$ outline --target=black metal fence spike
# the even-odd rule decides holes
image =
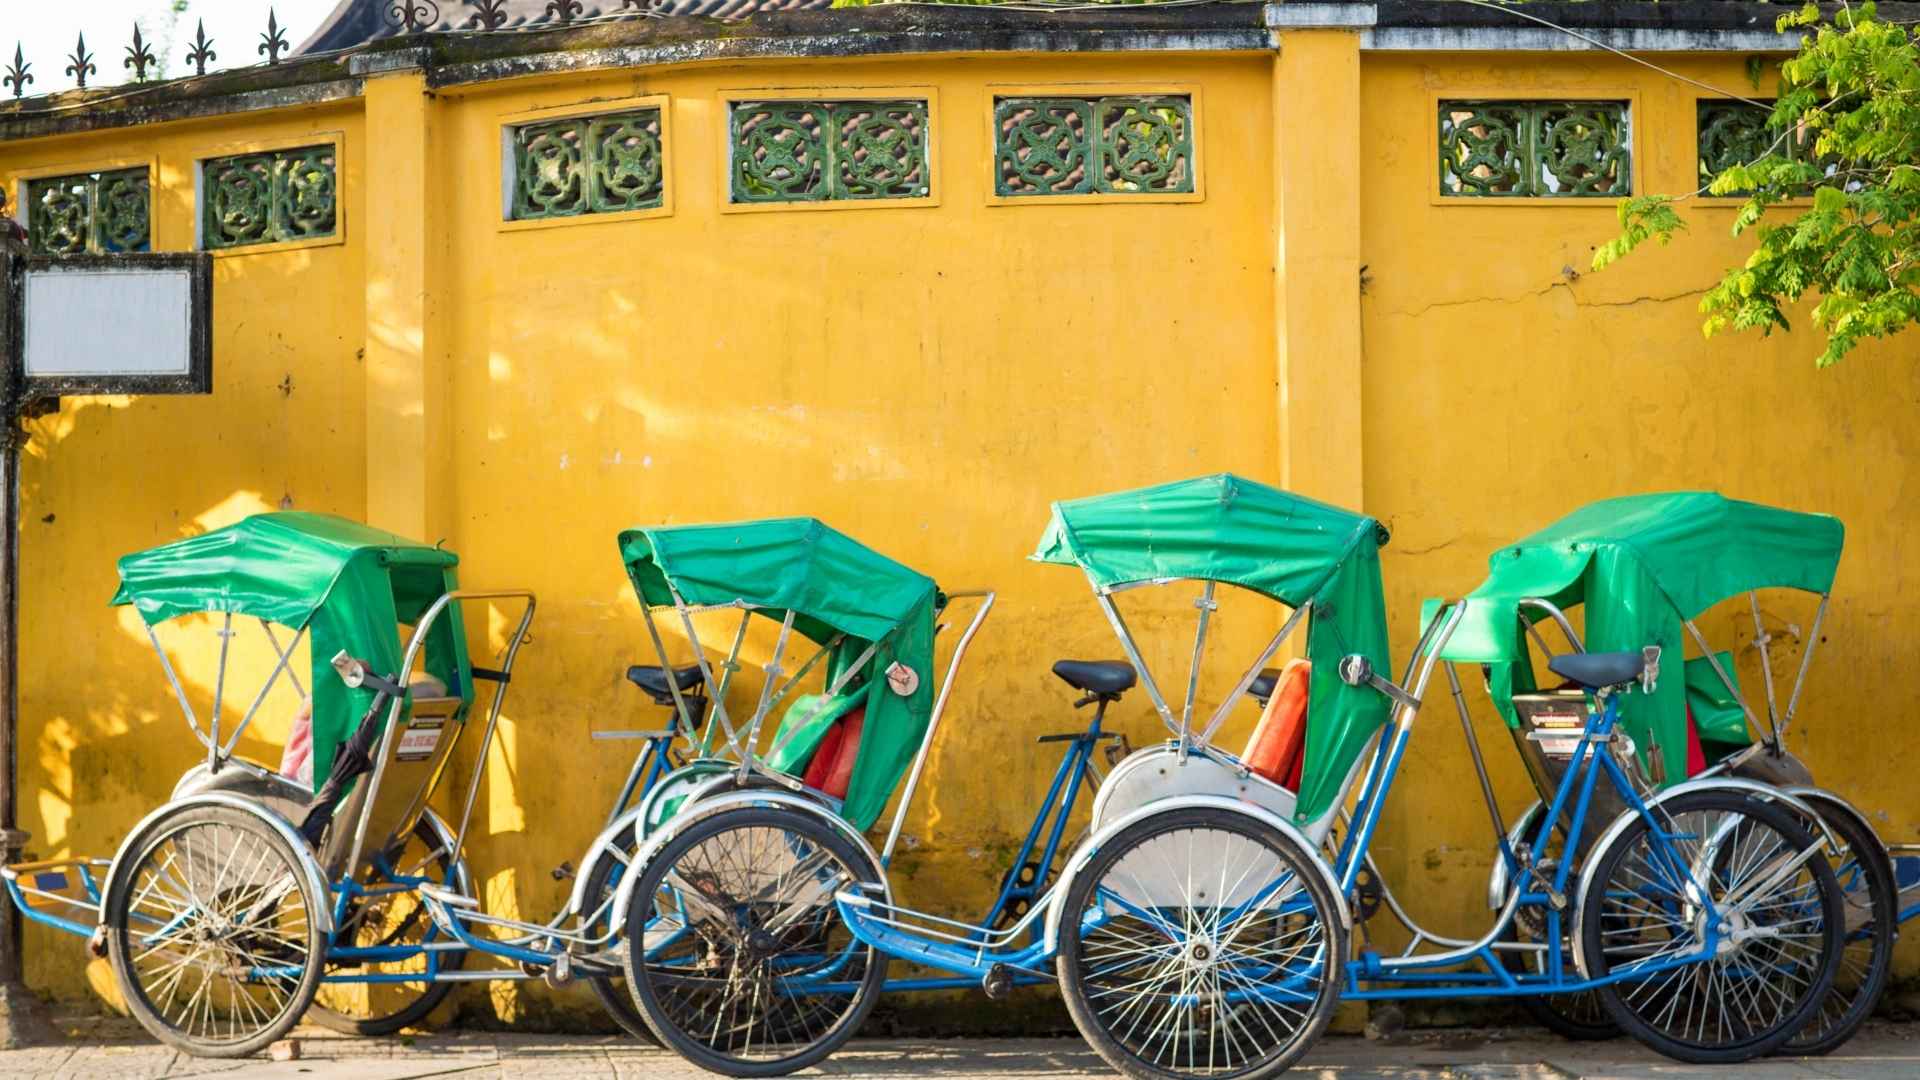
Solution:
[[[288,51],[289,45],[283,29],[278,26],[276,12],[270,6],[268,28],[261,36],[261,43],[256,51],[266,55],[268,64],[277,64],[281,53]]]
[[[186,59],[195,65],[196,75],[205,76],[208,62],[218,58],[212,47],[212,41],[206,37],[204,29],[204,19],[198,23],[193,49],[187,55]]]
[[[34,82],[36,77],[29,73],[32,65],[24,60],[22,47],[17,42],[15,57],[5,76],[0,79],[0,84],[11,88],[14,98],[20,98],[23,94],[25,86]]]
[[[387,19],[390,24],[407,34],[417,33],[430,28],[439,21],[440,15],[437,0],[396,0],[387,8]]]
[[[462,0],[465,4],[475,9],[475,13],[469,19],[465,28],[491,31],[501,29],[506,23],[508,15],[505,9],[506,0]]]
[[[143,38],[140,26],[137,22],[134,27],[132,44],[126,48],[127,55],[122,66],[134,69],[135,81],[145,81],[148,67],[157,66],[157,58]]]
[[[68,58],[71,62],[66,69],[66,73],[76,79],[77,87],[83,89],[87,86],[86,80],[90,74],[97,74],[97,67],[92,61],[92,55],[86,49],[83,32],[78,37],[75,52]]]
[[[583,13],[583,6],[580,0],[550,0],[546,6],[546,14],[553,16],[563,25],[568,24]]]

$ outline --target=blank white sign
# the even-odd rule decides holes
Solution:
[[[24,292],[24,370],[26,377],[189,375],[191,358],[191,272],[185,269],[75,269],[32,270],[26,273]]]

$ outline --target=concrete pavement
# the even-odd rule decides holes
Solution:
[[[131,1034],[119,1022],[104,1023],[57,1045],[0,1053],[0,1078],[27,1080],[146,1080],[189,1077],[256,1078],[263,1080],[405,1080],[449,1076],[487,1080],[702,1080],[709,1077],[670,1054],[609,1036],[552,1036],[467,1032],[387,1039],[353,1039],[305,1028],[297,1034],[303,1057],[293,1061],[206,1061],[180,1055]],[[1888,1080],[1920,1077],[1920,1025],[1875,1024],[1839,1053],[1820,1059],[1773,1060],[1723,1068],[1687,1067],[1659,1058],[1630,1040],[1580,1044],[1565,1042],[1531,1029],[1422,1031],[1376,1042],[1349,1036],[1328,1036],[1292,1075],[1308,1080],[1456,1080],[1670,1080],[1693,1077],[1721,1080]],[[946,1076],[978,1080],[1064,1080],[1115,1075],[1077,1039],[982,1040],[857,1040],[828,1063],[801,1076],[875,1078]]]

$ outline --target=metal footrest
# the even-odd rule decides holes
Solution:
[[[112,861],[98,858],[73,858],[24,863],[0,867],[0,877],[17,911],[29,920],[84,937],[92,934],[99,921],[104,879]]]

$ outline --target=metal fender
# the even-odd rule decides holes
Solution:
[[[748,807],[779,807],[801,811],[816,818],[847,839],[870,860],[871,865],[882,869],[880,882],[887,904],[893,904],[891,885],[884,874],[884,864],[864,835],[816,800],[783,790],[766,789],[730,792],[693,803],[641,842],[616,894],[611,925],[624,930],[635,885],[644,874],[639,871],[669,843],[693,824],[730,809]]]
[[[589,879],[600,858],[612,849],[623,836],[633,830],[635,820],[644,812],[644,801],[639,805],[630,807],[602,830],[589,847],[581,862],[566,906],[561,915],[579,914],[584,901],[584,893]]]
[[[1487,902],[1490,910],[1498,911],[1505,907],[1509,878],[1507,863],[1496,846],[1487,889]],[[1537,798],[1523,812],[1508,831],[1507,840],[1509,849],[1522,840],[1533,823],[1532,818],[1543,809],[1544,803]]]
[[[678,794],[691,801],[696,800],[716,786],[737,774],[737,766],[730,766],[712,759],[701,759],[682,766],[663,775],[640,800],[637,813],[631,819],[636,848],[645,842],[646,824],[661,800]]]
[[[423,821],[432,832],[438,845],[452,854],[455,885],[464,896],[477,897],[468,863],[463,850],[455,846],[457,838],[444,820],[429,807],[423,811]]]
[[[1294,820],[1296,793],[1247,770],[1240,762],[1220,752],[1204,747],[1190,748],[1186,762],[1178,761],[1178,744],[1168,743],[1140,750],[1122,761],[1098,786],[1090,821],[1093,832],[1142,806],[1185,795],[1225,794],[1290,821]],[[1315,845],[1323,841],[1338,811],[1336,806],[1314,821],[1297,826]]]
[[[1730,790],[1765,801],[1780,802],[1812,821],[1829,847],[1838,849],[1838,842],[1817,811],[1802,798],[1788,790],[1750,780],[1720,776],[1689,780],[1659,793],[1645,803],[1650,810],[1679,795],[1706,790]],[[1617,817],[1592,847],[1573,894],[1573,911],[1580,911],[1587,898],[1600,857],[1638,815],[1631,809]],[[1571,934],[1573,958],[1576,968],[1584,978],[1588,976],[1583,946],[1583,935],[1577,932]]]
[[[1298,846],[1309,864],[1317,869],[1335,899],[1341,924],[1346,927],[1352,927],[1351,911],[1346,897],[1330,867],[1319,856],[1317,847],[1292,823],[1264,809],[1234,798],[1217,795],[1174,796],[1143,806],[1096,831],[1073,852],[1051,892],[1053,909],[1047,918],[1044,942],[1047,956],[1057,953],[1063,900],[1068,894],[1077,875],[1107,841],[1124,829],[1147,817],[1174,810],[1192,808],[1213,808],[1244,815],[1273,827]]]
[[[216,792],[210,792],[167,803],[147,814],[128,834],[116,851],[105,879],[105,893],[111,893],[124,867],[124,861],[163,817],[187,809],[200,806],[221,806],[243,811],[264,821],[284,838],[293,849],[301,873],[306,879],[319,903],[319,910],[311,913],[325,933],[331,934],[334,929],[330,887],[307,840],[283,818],[242,797]],[[101,918],[104,927],[106,905],[102,903]]]

